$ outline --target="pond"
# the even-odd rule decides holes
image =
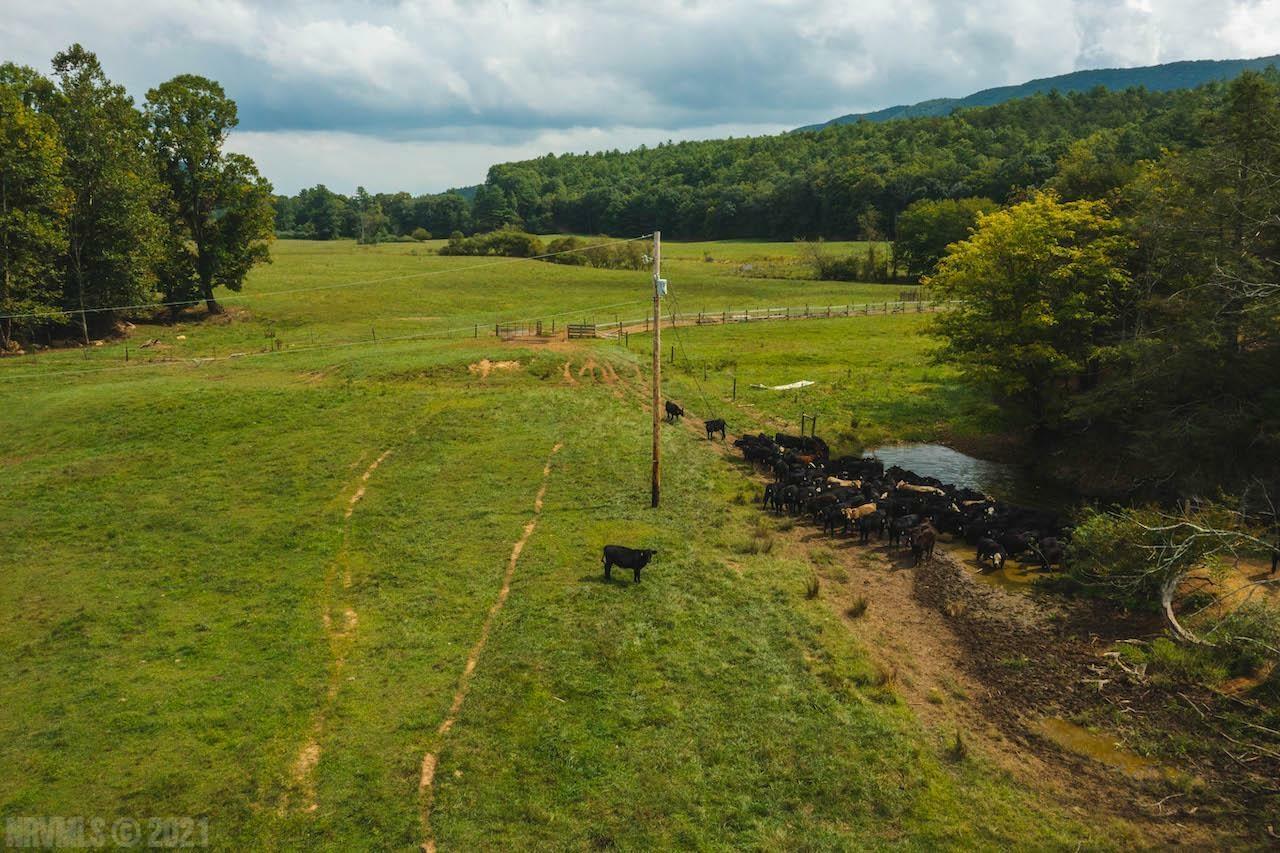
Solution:
[[[1072,496],[1036,480],[1032,473],[1021,466],[985,460],[970,456],[943,445],[931,444],[903,444],[878,448],[870,452],[887,466],[897,465],[923,476],[935,477],[945,483],[971,487],[1002,501],[1019,505],[1061,511],[1072,506]],[[972,548],[959,539],[952,542],[945,540],[939,545],[950,552],[982,582],[1011,592],[1028,593],[1036,581],[1057,573],[1044,573],[1037,565],[1020,563],[1010,558],[1000,569],[981,568],[974,560]]]
[[[886,467],[896,465],[924,476],[935,477],[945,483],[974,488],[1000,500],[1020,505],[1061,510],[1070,504],[1070,498],[1062,492],[1036,480],[1032,473],[1021,466],[979,459],[940,444],[901,444],[881,447],[868,452],[882,460]]]

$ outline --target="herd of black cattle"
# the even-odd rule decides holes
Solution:
[[[743,436],[734,442],[749,463],[772,472],[775,480],[766,486],[762,502],[767,511],[810,517],[829,533],[858,534],[861,544],[887,537],[890,546],[910,547],[914,566],[931,559],[938,534],[962,538],[976,549],[976,562],[1000,569],[1008,557],[1039,564],[1046,569],[1061,562],[1068,529],[1054,512],[1011,505],[966,487],[960,487],[895,466],[886,469],[878,458],[848,456],[831,459],[827,443],[815,436],[791,436],[779,433],[771,437],[763,434]]]

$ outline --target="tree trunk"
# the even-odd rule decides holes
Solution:
[[[0,293],[0,309],[7,313],[11,313],[10,299],[11,295],[11,281],[8,230],[4,231],[4,242],[0,250],[0,264],[5,265],[2,280],[3,289]],[[0,351],[7,352],[9,348],[12,335],[12,328],[13,322],[11,318],[4,318],[0,323]],[[6,221],[8,212],[7,191],[7,174],[0,176],[0,215],[4,216]]]
[[[213,295],[211,282],[202,279],[201,286],[201,291],[207,307],[208,313],[212,315],[218,315],[225,312]]]

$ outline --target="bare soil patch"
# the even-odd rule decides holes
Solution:
[[[519,370],[521,366],[520,362],[514,360],[494,361],[484,358],[477,362],[470,364],[468,367],[469,372],[478,376],[482,379],[486,379],[492,372],[499,371],[512,371]]]

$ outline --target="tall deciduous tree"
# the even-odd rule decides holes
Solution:
[[[898,218],[895,248],[898,259],[904,263],[910,276],[922,276],[933,272],[939,260],[951,243],[966,239],[977,222],[979,215],[993,212],[998,206],[993,200],[981,198],[919,200],[908,206]]]
[[[170,188],[180,228],[174,235],[183,242],[174,250],[166,280],[162,282],[168,302],[203,299],[211,313],[221,312],[212,290],[219,285],[238,292],[248,271],[257,263],[269,262],[268,241],[272,238],[274,214],[271,186],[249,158],[222,151],[229,131],[238,123],[236,106],[217,82],[195,75],[180,75],[148,92],[146,110],[151,126],[153,145],[162,176]]]
[[[122,86],[109,82],[96,56],[77,43],[54,57],[53,66],[58,86],[49,110],[59,124],[67,155],[64,161],[64,180],[71,193],[67,251],[64,260],[64,305],[79,311],[78,318],[86,343],[94,317],[100,325],[111,318],[111,313],[93,309],[141,304],[152,299],[165,225],[157,213],[163,192],[147,150],[145,121]]]
[[[1121,265],[1130,244],[1104,203],[1085,201],[1062,203],[1051,193],[1036,193],[1028,201],[980,218],[978,228],[968,240],[952,245],[928,283],[944,297],[960,300],[956,308],[937,317],[936,331],[947,341],[939,356],[958,365],[969,379],[989,387],[1007,410],[1040,434],[1059,423],[1071,385],[1090,382],[1097,349],[1107,341],[1126,296],[1130,278]]]
[[[0,82],[0,316],[0,352],[13,348],[15,331],[36,325],[31,318],[10,316],[47,313],[57,316],[58,283],[57,262],[66,246],[65,218],[68,198],[61,182],[64,155],[53,120],[32,110],[24,103],[20,90]]]

